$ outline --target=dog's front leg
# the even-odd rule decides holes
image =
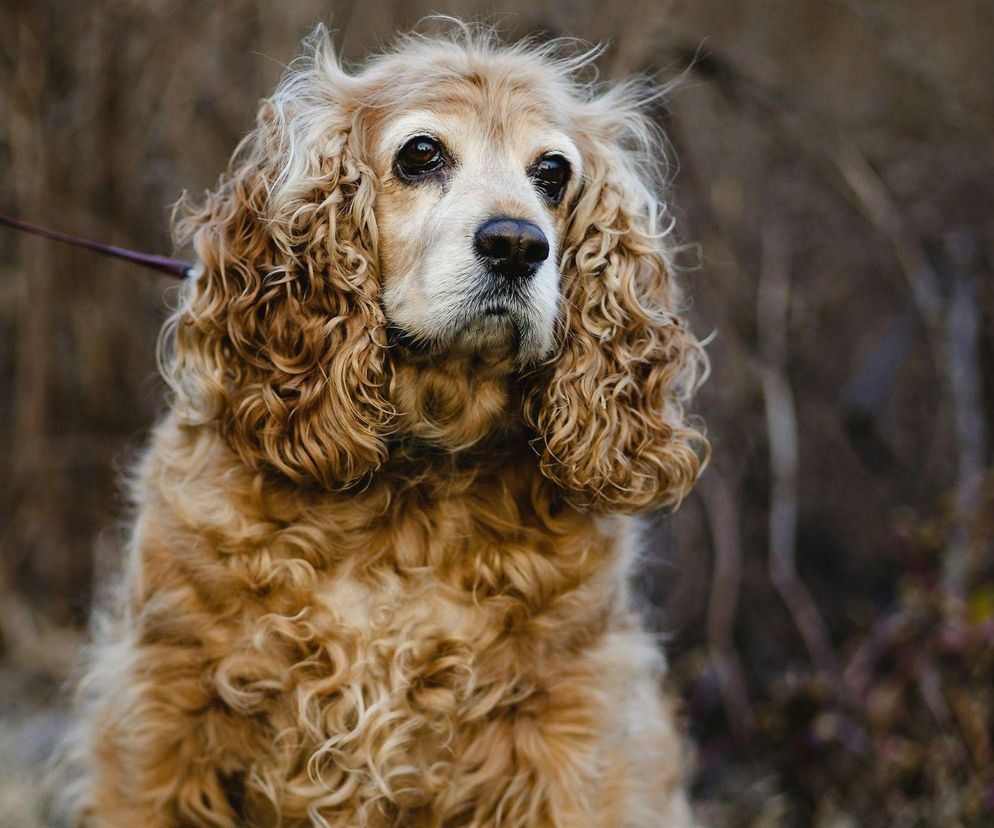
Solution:
[[[73,752],[82,774],[73,793],[78,824],[90,828],[210,826],[233,828],[240,824],[233,805],[232,774],[225,775],[222,768],[233,747],[224,709],[218,705],[205,679],[209,668],[195,644],[146,642],[127,636],[121,640],[100,645],[85,686],[87,716]]]

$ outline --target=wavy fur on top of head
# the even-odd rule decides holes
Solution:
[[[631,511],[679,501],[695,480],[706,443],[683,412],[707,362],[680,316],[680,298],[667,257],[668,224],[656,190],[663,156],[657,132],[643,110],[653,91],[638,81],[605,90],[579,79],[594,53],[569,56],[563,43],[500,45],[489,30],[459,25],[449,37],[410,36],[350,74],[341,67],[322,28],[312,36],[307,54],[293,63],[273,96],[262,104],[257,126],[236,151],[229,174],[201,206],[185,206],[177,226],[179,240],[192,239],[204,268],[172,321],[166,371],[175,391],[175,408],[188,423],[212,423],[248,465],[335,491],[369,479],[407,435],[421,435],[449,450],[470,445],[524,422],[542,470],[575,505],[600,511]],[[451,403],[446,428],[425,422],[430,411],[403,409],[439,378],[430,372],[452,355],[436,342],[428,369],[400,344],[388,341],[381,267],[403,243],[377,231],[378,201],[389,165],[377,157],[377,143],[391,121],[422,99],[436,99],[468,78],[477,86],[487,82],[487,104],[507,120],[539,102],[545,116],[574,142],[582,172],[570,186],[556,221],[558,248],[556,315],[547,321],[552,349],[510,362],[513,377],[483,390],[471,371],[445,371]],[[468,392],[487,398],[487,405],[466,404]]]

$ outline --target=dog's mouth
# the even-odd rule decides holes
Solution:
[[[432,337],[425,337],[394,322],[389,323],[387,330],[388,340],[392,345],[400,346],[415,355],[426,356],[442,355],[451,351],[505,352],[509,354],[516,354],[520,348],[522,337],[528,326],[527,314],[509,304],[500,302],[489,302],[484,305],[466,309],[459,319],[443,333]]]
[[[522,328],[527,324],[525,313],[517,312],[507,304],[489,304],[473,312],[468,313],[452,337],[454,344],[473,348],[518,350]]]

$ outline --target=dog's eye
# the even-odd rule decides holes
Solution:
[[[441,168],[445,162],[443,151],[438,141],[428,136],[416,136],[406,142],[397,155],[395,164],[398,174],[403,178],[410,180],[418,178]]]
[[[537,186],[551,203],[556,204],[560,201],[570,179],[570,163],[560,155],[551,154],[541,157],[528,172]]]

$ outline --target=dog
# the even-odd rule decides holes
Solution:
[[[259,114],[216,189],[178,208],[176,236],[196,249],[198,265],[163,333],[161,359],[172,400],[133,476],[134,521],[115,613],[106,616],[81,686],[68,792],[77,824],[88,826],[432,826],[689,826],[681,742],[671,704],[660,689],[665,663],[634,609],[628,583],[639,548],[638,512],[680,503],[706,460],[706,439],[685,409],[707,366],[702,347],[688,329],[669,257],[669,222],[659,194],[660,139],[644,109],[656,92],[638,80],[605,88],[580,80],[593,57],[554,42],[502,45],[492,32],[459,25],[443,35],[410,34],[354,70],[344,70],[323,27],[313,34]]]

